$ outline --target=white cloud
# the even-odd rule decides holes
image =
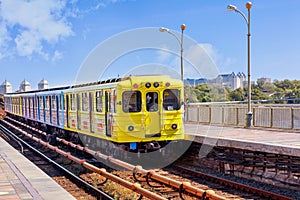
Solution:
[[[42,52],[42,48],[41,41],[38,34],[32,31],[23,31],[23,32],[16,36],[15,40],[14,40],[16,44],[18,54],[21,56],[26,56],[30,55],[34,52],[40,53]]]
[[[8,44],[7,46],[8,42],[12,39],[11,38],[8,33],[4,23],[3,24],[0,20],[0,59],[2,59],[2,58],[7,56],[9,54],[8,51]]]
[[[63,56],[62,52],[56,51],[55,50],[54,55],[52,59],[52,62],[54,62],[62,58]]]
[[[24,56],[30,58],[35,54],[42,56],[45,60],[56,60],[61,58],[62,54],[58,54],[55,48],[58,43],[68,37],[75,35],[72,29],[72,25],[69,20],[71,18],[77,18],[96,11],[109,5],[109,4],[121,2],[124,0],[90,0],[86,1],[72,0],[0,0],[0,59],[13,55]],[[86,33],[90,30],[87,28],[83,33],[83,37],[86,37]],[[50,55],[54,56],[52,59]]]
[[[70,36],[73,34],[71,24],[67,22],[66,13],[67,4],[65,0],[33,0],[29,1],[25,0],[2,0],[0,6],[0,24],[1,22],[0,31],[0,36],[7,36],[0,40],[1,52],[6,43],[11,39],[15,43],[9,43],[11,49],[15,49],[17,54],[21,56],[30,56],[35,53],[39,54],[46,58],[48,54],[43,47],[43,43],[51,44],[55,44],[62,39]]]

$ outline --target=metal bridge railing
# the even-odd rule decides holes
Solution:
[[[247,105],[238,103],[230,103],[227,102],[223,103],[191,103],[187,105],[185,116],[187,122],[195,122],[209,124],[224,125],[241,126],[245,126],[246,121]],[[256,127],[276,128],[283,129],[300,129],[300,104],[252,104],[253,122],[253,126]]]

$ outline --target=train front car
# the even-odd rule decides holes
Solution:
[[[177,79],[173,79],[168,76],[131,76],[126,78],[125,78],[117,84],[117,96],[119,97],[116,103],[118,109],[117,114],[114,119],[113,117],[111,122],[115,128],[112,129],[112,136],[115,142],[123,145],[127,150],[133,152],[145,152],[154,151],[163,147],[172,141],[182,140],[184,138],[183,111],[183,98],[184,94],[182,81]]]

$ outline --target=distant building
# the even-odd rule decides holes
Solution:
[[[247,86],[247,82],[245,74],[243,72],[239,72],[236,74],[233,72],[229,74],[222,74],[218,75],[215,79],[209,79],[209,80],[204,78],[194,79],[187,79],[186,78],[185,83],[190,85],[193,86],[200,84],[215,84],[219,85],[223,87],[227,87],[232,89],[243,88]]]
[[[49,87],[49,86],[48,82],[44,79],[42,79],[38,84],[38,88],[39,90],[48,89]]]
[[[24,79],[25,80],[21,82],[19,89],[19,91],[23,92],[24,91],[30,91],[31,87],[29,82]]]
[[[2,94],[11,93],[12,91],[12,87],[10,83],[6,80],[0,85],[0,94]]]
[[[206,84],[207,83],[207,79],[203,78],[195,79],[191,79],[187,78],[184,82],[186,83],[184,84],[187,84],[191,86],[196,86],[200,84]]]
[[[232,89],[243,88],[244,88],[247,83],[245,74],[240,72],[239,71],[236,75],[233,71],[231,74],[223,74],[219,75],[216,79],[216,84],[219,84],[225,87],[228,87]]]

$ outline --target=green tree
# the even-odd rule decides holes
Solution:
[[[229,91],[228,94],[228,100],[231,101],[242,101],[244,100],[245,94],[244,90],[241,88],[237,88],[237,89]]]

